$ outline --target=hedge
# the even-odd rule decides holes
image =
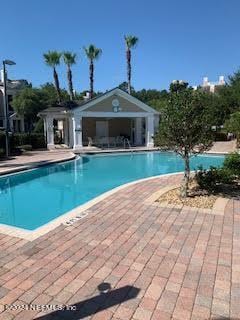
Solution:
[[[228,139],[228,135],[224,132],[214,132],[214,141],[227,141]]]
[[[14,133],[9,137],[10,141],[10,146],[11,150],[13,150],[18,147],[20,146],[27,145],[31,145],[33,149],[45,148],[46,146],[45,138],[43,134],[39,133]],[[1,149],[5,149],[5,134],[4,132],[0,132],[0,147]]]

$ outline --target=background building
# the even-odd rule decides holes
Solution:
[[[204,76],[202,85],[200,87],[205,91],[213,93],[216,93],[218,89],[225,85],[226,83],[224,77],[225,76],[219,76],[219,78],[217,82],[210,82],[208,79],[208,77],[205,77]]]
[[[24,132],[25,128],[24,121],[24,117],[19,115],[15,112],[14,111],[11,105],[11,102],[14,96],[21,90],[28,85],[28,84],[27,80],[9,80],[8,78],[7,83],[7,93],[9,108],[9,121],[10,131],[15,132]],[[4,90],[3,77],[3,73],[1,70],[0,85],[0,128],[4,128],[4,120],[5,122],[4,115]]]

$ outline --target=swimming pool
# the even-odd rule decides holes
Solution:
[[[135,180],[163,174],[183,171],[183,162],[181,158],[174,153],[164,152],[147,152],[145,153],[130,153],[120,154],[83,156],[75,160],[59,164],[51,165],[20,173],[6,176],[0,178],[0,223],[29,230],[33,230],[43,225],[78,206],[115,187]],[[200,165],[208,169],[210,165],[221,166],[225,156],[200,155],[191,159],[191,170],[196,169]]]

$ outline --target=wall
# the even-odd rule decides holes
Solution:
[[[123,118],[115,118],[117,119],[113,119],[109,120],[109,136],[114,137],[122,135],[125,135],[131,137],[131,119]]]
[[[108,121],[109,127],[109,136],[112,137],[116,137],[120,135],[125,135],[131,137],[131,121],[133,120],[126,118],[115,118],[107,120],[107,119],[103,118],[84,118],[83,117],[82,122],[83,143],[85,145],[89,144],[88,143],[88,137],[95,138],[96,134],[96,121],[106,120]]]
[[[90,107],[85,111],[92,112],[102,112],[100,111],[107,112],[113,112],[112,101],[114,98],[118,99],[120,104],[121,110],[123,112],[142,112],[144,111],[135,104],[119,96],[112,96],[110,97],[105,99],[99,102],[95,105],[91,107]]]

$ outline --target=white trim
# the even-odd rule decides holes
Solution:
[[[124,91],[118,88],[117,88],[107,92],[101,96],[89,101],[85,105],[81,107],[81,106],[75,108],[74,111],[76,110],[79,112],[83,111],[106,99],[114,95],[118,95],[123,98],[127,100],[132,103],[136,104],[139,108],[149,113],[160,114],[156,110],[150,107],[136,98],[130,95]],[[105,113],[104,111],[100,113]]]
[[[138,99],[119,89],[117,89],[121,91],[119,91],[119,95],[126,99],[135,104],[145,111],[149,113],[159,114],[159,112],[158,112],[154,109],[149,106]]]
[[[44,118],[51,117],[57,120],[61,120],[68,119],[71,115],[71,113],[63,113],[65,114],[58,112],[60,113],[56,112],[45,112],[47,113],[42,114],[44,113],[39,114],[40,117],[44,119]]]
[[[129,117],[134,118],[141,117],[145,117],[149,116],[149,113],[145,112],[100,112],[82,111],[84,112],[78,111],[74,116],[90,117],[94,117],[109,118],[107,117],[114,118],[125,118]]]

